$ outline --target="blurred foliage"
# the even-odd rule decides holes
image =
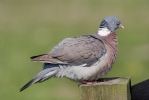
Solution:
[[[119,39],[119,48],[118,57],[115,64],[113,68],[108,75],[104,77],[123,77],[127,76],[132,78],[132,84],[135,84],[149,78],[149,72],[148,74],[149,66],[149,11],[148,13],[149,5],[149,0],[60,0],[0,0],[0,49],[1,53],[0,60],[0,80],[1,78],[0,87],[0,98],[3,100],[69,100],[79,100],[79,89],[76,83],[71,81],[67,79],[51,79],[41,84],[36,84],[32,86],[26,90],[20,93],[18,89],[22,86],[33,77],[41,70],[42,63],[36,62],[30,62],[29,57],[35,55],[49,52],[53,46],[57,45],[58,42],[67,37],[72,37],[81,35],[86,34],[90,34],[95,33],[98,29],[99,24],[102,19],[106,16],[111,15],[115,15],[121,20],[123,25],[125,26],[125,30],[117,30],[118,35]]]

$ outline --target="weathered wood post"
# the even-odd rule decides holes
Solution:
[[[105,78],[104,80],[104,78],[100,80],[100,82],[94,84],[88,85],[84,84],[86,85],[80,85],[80,100],[131,100],[130,89],[131,86],[130,82],[130,78],[126,77],[127,78],[107,78],[109,79]]]

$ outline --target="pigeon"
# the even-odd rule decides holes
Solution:
[[[115,31],[116,29],[120,28],[124,29],[124,26],[122,26],[121,21],[115,16],[109,16],[104,18],[101,22],[98,30],[95,34],[78,36],[79,37],[67,38],[63,40],[48,53],[47,54],[43,54],[31,57],[31,61],[36,61],[43,62],[43,68],[36,76],[23,86],[20,90],[20,92],[27,88],[31,85],[36,83],[40,83],[49,79],[53,77],[60,78],[61,78],[65,77],[73,81],[84,84],[89,84],[95,82],[110,71],[116,59],[117,55],[117,48],[118,44],[117,37]]]

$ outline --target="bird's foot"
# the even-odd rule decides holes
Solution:
[[[82,81],[82,84],[93,84],[97,83],[97,81]]]
[[[97,83],[97,81],[83,81],[77,85],[79,86],[83,84],[88,84],[89,85]]]

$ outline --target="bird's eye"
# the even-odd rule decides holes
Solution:
[[[114,24],[116,24],[115,20],[113,23]]]

